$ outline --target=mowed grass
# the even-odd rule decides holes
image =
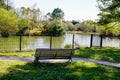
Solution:
[[[77,57],[86,58],[98,60],[102,60],[112,62],[120,63],[120,49],[114,48],[85,48],[79,47],[81,48],[78,48],[75,52],[74,56]]]
[[[29,57],[33,58],[34,56],[32,55],[36,53],[33,51],[29,52],[31,51],[27,52],[3,52],[5,53],[0,52],[0,56],[10,56],[23,57]]]
[[[120,78],[120,68],[113,67],[102,65],[97,64],[90,62],[83,62],[67,63],[29,63],[18,61],[6,61],[0,60],[0,80],[119,80]]]
[[[81,47],[77,49],[72,57],[87,58],[89,59],[102,60],[111,62],[120,63],[120,49],[114,48],[85,48]],[[1,51],[0,56],[16,56],[25,57],[29,57],[33,58],[35,57],[31,55],[36,53],[34,52],[36,51],[30,51],[26,52],[25,51],[21,52],[8,52],[4,53],[6,52],[2,53]]]

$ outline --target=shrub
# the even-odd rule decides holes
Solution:
[[[71,44],[67,44],[63,47],[66,48],[72,48],[72,45]]]

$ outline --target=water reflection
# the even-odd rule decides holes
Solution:
[[[24,39],[26,40],[25,43],[26,41],[30,44],[26,45],[24,44],[23,48],[22,46],[23,50],[33,50],[37,48],[49,48],[50,39],[49,38],[51,37],[45,36],[39,36],[41,37],[35,36],[29,36],[31,37]]]
[[[48,36],[23,36],[22,39],[22,50],[35,50],[37,48],[49,48],[50,46],[50,37]],[[20,37],[16,36],[12,37],[6,38],[1,38],[0,36],[0,51],[12,51],[19,50],[20,42]],[[65,36],[59,37],[53,37],[52,40],[52,48],[65,48],[63,47],[67,44],[72,44],[73,36],[73,34],[66,34]],[[80,46],[90,47],[90,37],[92,37],[88,34],[75,34],[75,38],[74,41]],[[116,47],[120,47],[120,39],[115,37],[112,38],[106,37],[103,38],[103,44],[101,45],[105,46]],[[94,34],[93,41],[93,46],[100,46],[100,38],[99,36],[95,36]]]
[[[88,34],[75,34],[75,42],[81,46],[88,47],[90,46],[90,35]]]
[[[17,37],[13,37],[5,38],[0,37],[0,51],[4,51],[2,52],[7,51],[14,51],[18,49],[19,47],[19,37],[15,38]]]
[[[120,39],[119,38],[115,38],[114,36],[114,38],[106,37],[103,39],[103,46],[107,46],[116,47],[120,47]]]

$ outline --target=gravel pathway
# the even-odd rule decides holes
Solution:
[[[79,58],[72,58],[72,62],[78,62],[82,61],[89,62],[93,62],[99,64],[108,65],[109,66],[120,67],[120,63],[114,63],[106,61],[95,60],[93,59]],[[0,60],[17,60],[27,62],[33,62],[34,60],[34,58],[18,57],[14,57],[11,56],[7,57],[0,57]],[[53,62],[51,63],[58,62],[66,62],[69,60],[63,59],[51,59],[49,60],[40,60],[40,62]]]

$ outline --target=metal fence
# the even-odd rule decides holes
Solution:
[[[21,39],[13,37],[5,38],[0,37],[0,52],[3,51],[1,52],[8,51],[12,51],[19,50],[19,46],[21,44],[19,43],[20,41],[19,40]]]
[[[92,34],[87,37],[88,38],[84,37],[85,38],[81,37],[79,37],[76,33],[75,35],[71,34],[69,36],[68,34],[66,38],[66,36],[60,37],[40,36],[13,36],[8,38],[4,38],[0,37],[0,52],[13,51],[22,51],[35,50],[37,48],[65,48],[63,47],[67,44],[71,44],[72,46],[72,48],[79,47],[77,46],[91,47],[95,46],[102,47],[107,47],[105,46],[114,47],[120,47],[120,41],[119,37],[112,37],[106,36],[94,35]],[[76,39],[80,40],[77,43]],[[115,40],[115,42],[113,38],[117,38]],[[87,46],[86,44],[87,42]]]
[[[100,35],[98,36],[91,34],[90,45],[90,47],[97,46],[101,47],[99,48],[106,47],[120,47],[120,37],[116,36],[108,36]]]
[[[79,35],[75,35],[75,40],[78,40],[76,41],[75,41],[75,45],[79,46],[90,47],[101,47],[99,48],[106,47],[120,47],[120,37],[112,36],[96,35],[97,34],[90,34],[88,35],[83,36],[79,37],[77,36]],[[76,37],[77,37],[77,38],[76,39]]]
[[[65,46],[62,46],[64,42],[63,42],[65,38],[66,37],[59,37],[45,36],[14,36],[6,38],[0,37],[0,52],[4,52],[15,51],[29,51],[33,50],[33,51],[37,48],[62,48]],[[72,47],[74,47],[73,45]],[[72,42],[71,43],[72,45]]]

